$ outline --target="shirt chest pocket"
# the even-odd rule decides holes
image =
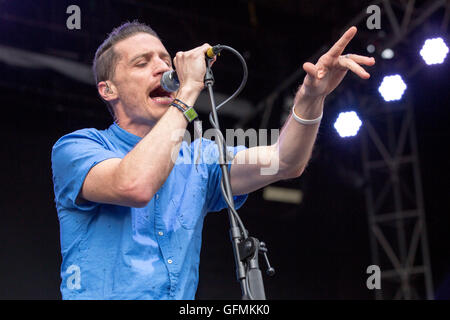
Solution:
[[[174,210],[177,219],[183,228],[188,229],[193,229],[204,219],[204,207],[206,202],[207,190],[207,176],[201,174],[199,175],[191,176],[192,178],[183,188],[177,188],[178,190],[170,200],[170,204],[171,210]]]

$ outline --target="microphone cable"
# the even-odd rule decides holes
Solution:
[[[242,65],[243,69],[243,77],[239,86],[233,94],[217,106],[216,105],[216,110],[218,110],[224,105],[237,96],[243,89],[244,88],[247,81],[248,75],[248,69],[245,60],[239,52],[233,48],[225,45],[217,45],[213,47],[217,48],[218,53],[224,49],[229,51],[236,55],[240,61]],[[216,128],[216,126],[212,116],[212,111],[209,115],[209,120],[212,125]]]
[[[226,143],[220,128],[219,124],[214,121],[215,117],[219,123],[217,112],[220,108],[238,95],[242,90],[247,82],[248,74],[248,69],[245,60],[238,51],[231,47],[223,45],[216,45],[211,49],[215,56],[218,54],[224,49],[229,51],[238,57],[242,65],[243,71],[243,76],[239,86],[234,93],[217,106],[215,106],[215,102],[213,96],[212,86],[208,84],[208,88],[214,113],[214,119],[213,116],[213,112],[210,112],[209,117],[209,121],[217,133],[216,138],[220,140],[222,144],[222,150],[219,150],[219,163],[228,166],[228,155]],[[222,175],[221,184],[221,189],[224,199],[228,206],[229,210],[239,226],[241,235],[240,237],[241,241],[245,241],[248,237],[248,232],[245,227],[234,206],[233,197],[231,187],[230,171],[226,170],[227,175],[226,179],[230,188],[226,188],[224,178]],[[255,300],[250,287],[249,272],[251,267],[249,262],[245,263],[241,260],[245,268],[245,279],[241,283],[243,286],[244,296],[251,300]],[[212,57],[208,54],[210,58],[207,62],[208,72],[209,70],[211,73],[210,64]],[[257,259],[259,255],[259,246],[256,253]],[[227,191],[231,194],[229,196]]]
[[[216,45],[214,47],[218,53],[225,49],[237,56],[242,65],[243,71],[243,76],[240,84],[233,94],[226,99],[217,106],[215,107],[216,111],[218,110],[238,95],[244,88],[248,78],[248,69],[245,60],[239,52],[233,48],[229,46],[223,45]],[[243,223],[234,207],[231,202],[231,199],[229,198],[224,185],[224,179],[222,176],[221,183],[221,190],[224,198],[231,212],[232,212],[238,223],[244,238],[244,240],[248,237],[248,233]],[[217,138],[221,140],[224,151],[225,158],[227,158],[227,150],[225,140],[219,126],[214,122],[212,112],[210,112],[209,117],[209,121],[216,131],[218,133]],[[226,159],[218,159],[223,163],[227,163]],[[219,151],[219,156],[221,154]]]

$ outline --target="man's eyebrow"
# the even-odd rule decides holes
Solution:
[[[144,52],[146,53],[142,53],[135,56],[131,59],[130,58],[129,64],[133,64],[132,63],[140,58],[148,56],[149,57],[150,57],[155,53],[151,52]],[[164,58],[168,58],[170,62],[170,56],[169,54],[165,52],[158,53]]]

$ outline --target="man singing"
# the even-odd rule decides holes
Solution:
[[[218,150],[215,142],[207,139],[197,139],[189,145],[182,141],[182,134],[174,140],[173,133],[183,131],[195,117],[195,102],[204,87],[205,55],[210,45],[206,44],[185,52],[178,52],[173,61],[157,35],[149,26],[136,22],[124,24],[112,31],[96,52],[93,64],[93,70],[99,95],[106,103],[114,118],[113,124],[107,130],[83,129],[67,134],[58,140],[52,149],[52,164],[55,199],[60,224],[62,261],[61,272],[61,290],[63,299],[194,299],[197,287],[203,222],[206,213],[219,211],[227,206],[223,198],[220,186],[222,172],[218,160]],[[276,181],[300,176],[309,160],[320,123],[325,98],[342,80],[349,69],[365,80],[370,76],[360,65],[374,65],[375,59],[354,54],[341,55],[346,46],[356,33],[356,27],[351,27],[335,45],[314,64],[308,62],[302,65],[307,74],[296,95],[291,113],[283,127],[276,144],[249,148],[227,147],[235,158],[229,162],[230,180],[236,208],[241,206],[249,193]],[[163,73],[172,69],[174,64],[181,85],[175,94],[164,91],[159,84]],[[275,161],[280,165],[277,174],[263,176],[260,171]],[[195,164],[195,157],[199,148],[205,161]],[[250,163],[249,158],[258,160]]]

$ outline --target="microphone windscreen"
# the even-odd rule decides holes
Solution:
[[[179,83],[177,75],[175,70],[170,70],[172,71],[166,71],[161,78],[161,86],[165,91],[172,92],[177,91],[179,87]]]

